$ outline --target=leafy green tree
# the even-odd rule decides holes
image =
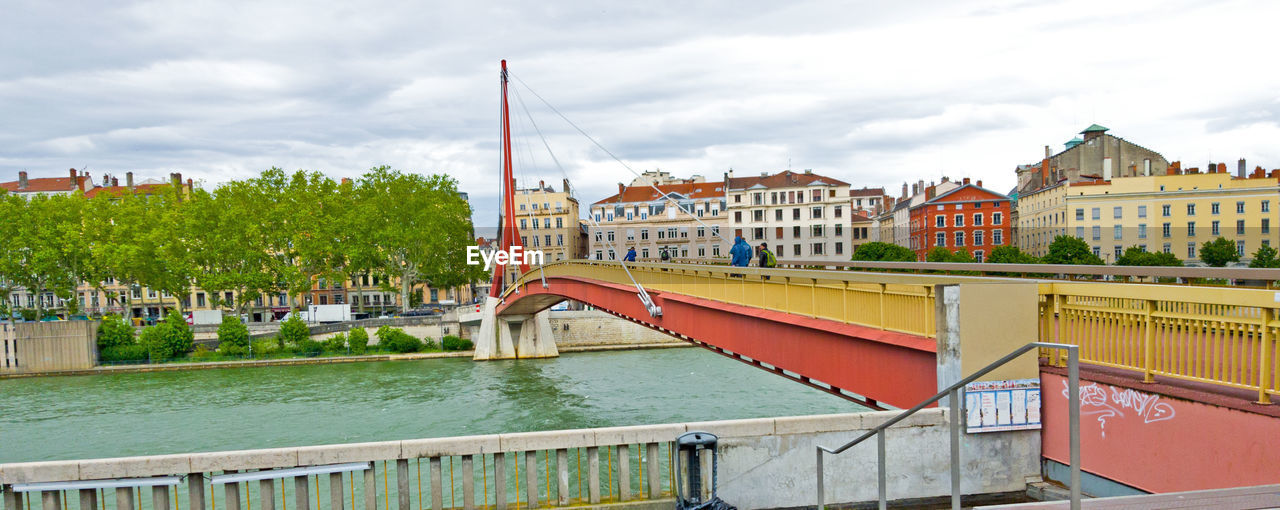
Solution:
[[[141,344],[147,350],[152,360],[161,360],[173,358],[191,351],[193,344],[193,334],[182,315],[177,310],[171,310],[164,321],[143,330],[139,338]]]
[[[993,249],[986,259],[986,262],[991,263],[1024,264],[1035,264],[1041,262],[1036,257],[1021,251],[1018,247],[1010,245],[1002,245]]]
[[[1116,265],[1127,266],[1182,266],[1183,262],[1170,253],[1157,252],[1155,253],[1144,250],[1136,246],[1131,246],[1125,250],[1120,258],[1116,261]]]
[[[115,314],[110,314],[103,318],[102,322],[97,334],[97,345],[100,350],[115,347],[135,344],[137,340],[134,328],[126,323],[124,319],[120,316]]]
[[[14,240],[18,239],[20,230],[19,225],[24,220],[25,214],[23,200],[8,193],[5,189],[0,189],[0,319],[13,321],[14,315],[19,312],[12,308],[10,297],[13,291],[19,284],[16,280],[18,274],[22,269],[19,246]]]
[[[369,339],[367,331],[362,327],[356,327],[349,331],[347,341],[352,353],[358,355],[363,354],[367,351]]]
[[[310,334],[310,330],[297,313],[292,313],[286,320],[281,323],[278,338],[281,347],[288,345],[297,345],[304,340],[309,338]]]
[[[1101,258],[1093,254],[1089,245],[1082,240],[1072,236],[1064,235],[1058,235],[1050,245],[1048,253],[1042,260],[1045,264],[1100,265],[1104,264]]]
[[[896,261],[913,262],[917,260],[915,253],[905,247],[891,243],[879,242],[871,242],[860,245],[854,252],[852,256],[852,260],[857,261]]]
[[[926,262],[950,262],[953,255],[951,251],[944,247],[936,246],[928,251],[926,255]]]
[[[71,299],[87,264],[87,249],[81,237],[83,207],[79,196],[38,194],[26,200],[19,198],[10,206],[16,209],[18,219],[7,243],[13,243],[9,249],[15,251],[10,256],[15,257],[17,266],[7,279],[13,284],[24,287],[39,297],[49,291],[66,300]],[[37,316],[44,316],[44,302],[37,297]]]
[[[399,171],[384,166],[371,169],[360,178],[356,191],[355,209],[359,210],[362,228],[357,239],[371,240],[377,250],[363,255],[371,259],[370,264],[379,273],[394,276],[398,279],[402,310],[408,311],[410,303],[409,294],[417,283],[426,283],[440,289],[473,282],[484,274],[481,267],[468,265],[462,255],[472,242],[471,208],[458,192],[455,180],[443,175],[423,176]]]
[[[1277,250],[1268,246],[1263,245],[1253,255],[1249,267],[1254,268],[1280,268],[1280,258],[1277,257]]]
[[[225,353],[235,355],[247,352],[250,345],[250,338],[247,326],[238,318],[238,315],[225,315],[217,331],[217,335],[219,342],[219,350]]]
[[[1216,238],[1216,239],[1203,243],[1200,250],[1200,260],[1213,267],[1223,267],[1230,263],[1239,261],[1239,256],[1234,242],[1221,237]]]
[[[232,181],[218,187],[213,194],[198,190],[193,191],[189,206],[193,211],[188,217],[188,230],[192,233],[194,277],[197,286],[207,292],[221,305],[231,305],[235,315],[244,314],[249,303],[276,288],[276,282],[269,270],[272,260],[267,244],[259,203],[260,198],[248,181]],[[223,303],[220,298],[228,290],[239,298],[230,303]]]

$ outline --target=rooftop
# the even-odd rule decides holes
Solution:
[[[848,186],[849,184],[839,180],[813,173],[798,173],[787,170],[773,175],[746,177],[731,177],[727,179],[728,188],[732,190],[743,190],[758,185],[768,188],[797,187],[811,185],[821,180],[821,184],[836,186]],[[883,194],[883,188],[880,193]]]

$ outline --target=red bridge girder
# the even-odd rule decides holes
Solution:
[[[497,314],[532,314],[567,298],[586,303],[609,313],[678,337],[711,350],[812,386],[877,408],[881,402],[903,409],[936,394],[936,342],[931,338],[882,330],[764,309],[730,304],[678,294],[650,291],[651,298],[663,309],[662,317],[651,317],[637,296],[633,287],[584,278],[563,276],[548,276],[546,289],[538,280],[532,280],[515,293],[508,293]]]

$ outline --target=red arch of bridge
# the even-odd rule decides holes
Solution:
[[[545,289],[539,280],[530,280],[516,292],[508,293],[498,308],[498,315],[520,315],[536,313],[566,298],[586,303],[609,313],[675,336],[713,351],[872,407],[880,407],[881,402],[904,409],[936,394],[936,344],[934,339],[759,308],[736,305],[678,294],[650,291],[650,295],[663,311],[661,317],[651,317],[637,296],[635,288],[586,278],[563,276],[547,276]]]

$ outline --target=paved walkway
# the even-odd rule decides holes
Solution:
[[[1082,500],[1082,509],[1099,510],[1195,509],[1244,510],[1280,508],[1280,485],[1261,486],[1145,495],[1090,499]],[[980,508],[1009,510],[1018,509],[1036,510],[1057,509],[1070,509],[1069,501],[1044,502],[991,506]]]

